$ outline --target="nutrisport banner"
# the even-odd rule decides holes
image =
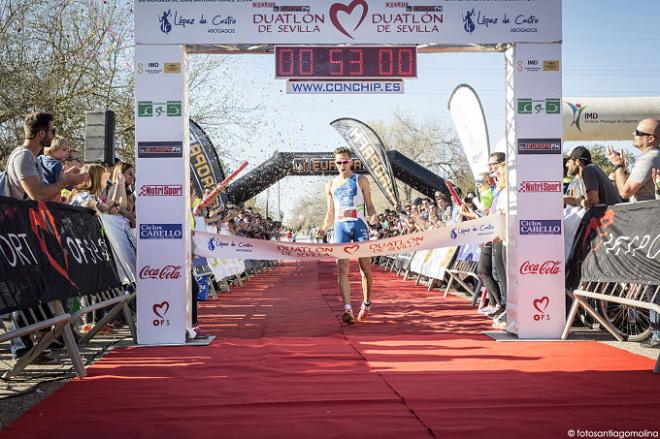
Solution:
[[[56,299],[65,299],[73,296],[98,292],[121,286],[113,255],[99,222],[91,210],[47,202],[21,201],[10,198],[0,197],[0,315]]]
[[[660,281],[660,207],[660,201],[649,201],[645,202],[620,204],[612,206],[592,208],[584,216],[575,238],[567,268],[568,283],[575,288],[577,280],[603,282],[625,282],[657,285]]]
[[[321,260],[352,259],[363,257],[381,256],[447,247],[454,247],[470,243],[479,243],[492,241],[495,236],[503,236],[504,226],[504,215],[492,215],[474,220],[423,232],[405,235],[397,237],[370,241],[339,244],[321,244],[272,241],[221,235],[195,231],[193,235],[193,254],[209,258],[227,258],[261,260]]]
[[[381,190],[390,204],[398,208],[400,205],[398,189],[396,184],[391,166],[382,141],[378,135],[366,124],[358,120],[350,118],[341,118],[330,123],[342,136],[350,147],[366,167],[370,174]]]

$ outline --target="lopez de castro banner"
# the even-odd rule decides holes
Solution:
[[[581,280],[586,281],[639,283],[657,285],[660,281],[660,208],[660,201],[647,201],[638,203],[620,204],[612,206],[592,208],[585,214],[576,235],[567,267],[567,284],[572,287],[578,283],[573,279],[579,275]],[[581,262],[581,271],[578,270]]]
[[[341,118],[330,123],[342,136],[350,147],[365,165],[370,173],[390,204],[398,208],[400,206],[398,190],[394,179],[394,175],[382,141],[380,138],[369,126],[358,120],[350,118]]]
[[[15,200],[11,198],[0,197],[0,315],[52,300],[103,291],[121,285],[116,269],[114,258],[98,221],[91,210],[54,203]]]
[[[339,244],[292,243],[227,236],[195,231],[193,237],[193,254],[205,257],[262,260],[323,260],[346,259],[387,255],[446,247],[453,247],[470,243],[490,242],[495,236],[503,236],[504,220],[503,215],[494,215],[474,220],[423,232],[379,240]]]
[[[190,135],[190,156],[191,178],[198,196],[203,197],[205,190],[213,190],[225,178],[221,163],[214,147],[208,136],[200,126],[190,119],[189,127]],[[220,197],[208,206],[211,216],[215,215],[221,210]]]

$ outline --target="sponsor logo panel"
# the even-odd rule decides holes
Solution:
[[[520,235],[560,235],[562,228],[562,220],[519,220],[519,229]]]
[[[523,275],[555,275],[560,274],[561,270],[561,262],[558,260],[548,260],[541,262],[533,262],[526,260],[520,267],[519,272]]]
[[[169,302],[163,300],[163,302],[152,304],[152,310],[156,318],[152,322],[153,326],[170,326],[170,320],[166,317],[170,308]]]
[[[519,185],[518,192],[521,193],[542,193],[563,192],[563,182],[559,181],[524,181]]]
[[[534,299],[532,304],[536,312],[534,313],[533,317],[535,321],[547,321],[551,320],[550,314],[546,311],[550,303],[550,299],[546,296],[542,296],[542,297]]]
[[[146,265],[140,269],[139,274],[139,279],[154,279],[171,280],[175,280],[181,278],[181,272],[182,266],[178,265],[170,265],[172,264],[161,267],[153,267],[149,265]]]
[[[561,100],[557,98],[535,99],[529,98],[517,98],[517,114],[560,114],[561,108]]]
[[[153,61],[145,63],[138,63],[136,67],[137,67],[137,74],[148,74],[155,75],[163,73],[168,74],[177,74],[181,73],[181,63],[175,62],[166,62],[164,63]]]
[[[183,235],[182,226],[181,224],[140,224],[139,237],[141,239],[155,239],[159,240],[164,239],[182,239]]]
[[[561,139],[557,138],[552,139],[518,139],[518,154],[561,154]]]
[[[169,117],[180,117],[182,114],[182,101],[167,101],[163,102],[147,101],[138,101],[138,117],[160,117],[164,116]]]
[[[183,195],[183,185],[142,185],[138,193],[138,196],[143,197],[178,197]]]
[[[182,142],[178,141],[149,141],[147,142],[138,142],[138,158],[181,158],[183,149]]]

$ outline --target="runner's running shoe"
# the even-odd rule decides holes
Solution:
[[[345,323],[350,324],[354,323],[355,318],[352,309],[345,309],[343,314],[342,317],[342,321]]]
[[[371,304],[367,305],[364,303],[362,303],[358,316],[357,320],[360,321],[366,321],[368,318],[370,309],[370,305]]]

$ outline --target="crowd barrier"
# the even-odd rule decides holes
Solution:
[[[578,227],[567,264],[566,274],[567,286],[574,298],[561,339],[568,337],[579,310],[583,309],[617,340],[640,341],[650,336],[654,325],[651,321],[650,311],[660,314],[660,209],[660,201],[646,201],[646,202],[595,207],[587,211]],[[654,371],[660,374],[660,353]],[[660,330],[657,319],[654,328]]]
[[[0,343],[20,339],[26,343],[33,337],[37,339],[36,344],[16,362],[10,370],[4,373],[3,378],[8,378],[21,372],[58,338],[62,338],[76,373],[81,377],[87,375],[77,346],[88,342],[108,323],[122,314],[136,343],[135,317],[131,307],[135,298],[136,260],[135,236],[122,216],[104,215],[98,219],[91,210],[57,203],[25,201],[0,196],[0,316],[5,331],[0,336]],[[209,258],[193,270],[193,274],[208,274],[212,282],[222,282],[242,285],[242,277],[248,278],[271,268],[276,264],[269,261],[245,261]],[[76,341],[74,327],[86,316],[98,316],[88,332]],[[80,305],[76,310],[68,310],[71,299]]]

